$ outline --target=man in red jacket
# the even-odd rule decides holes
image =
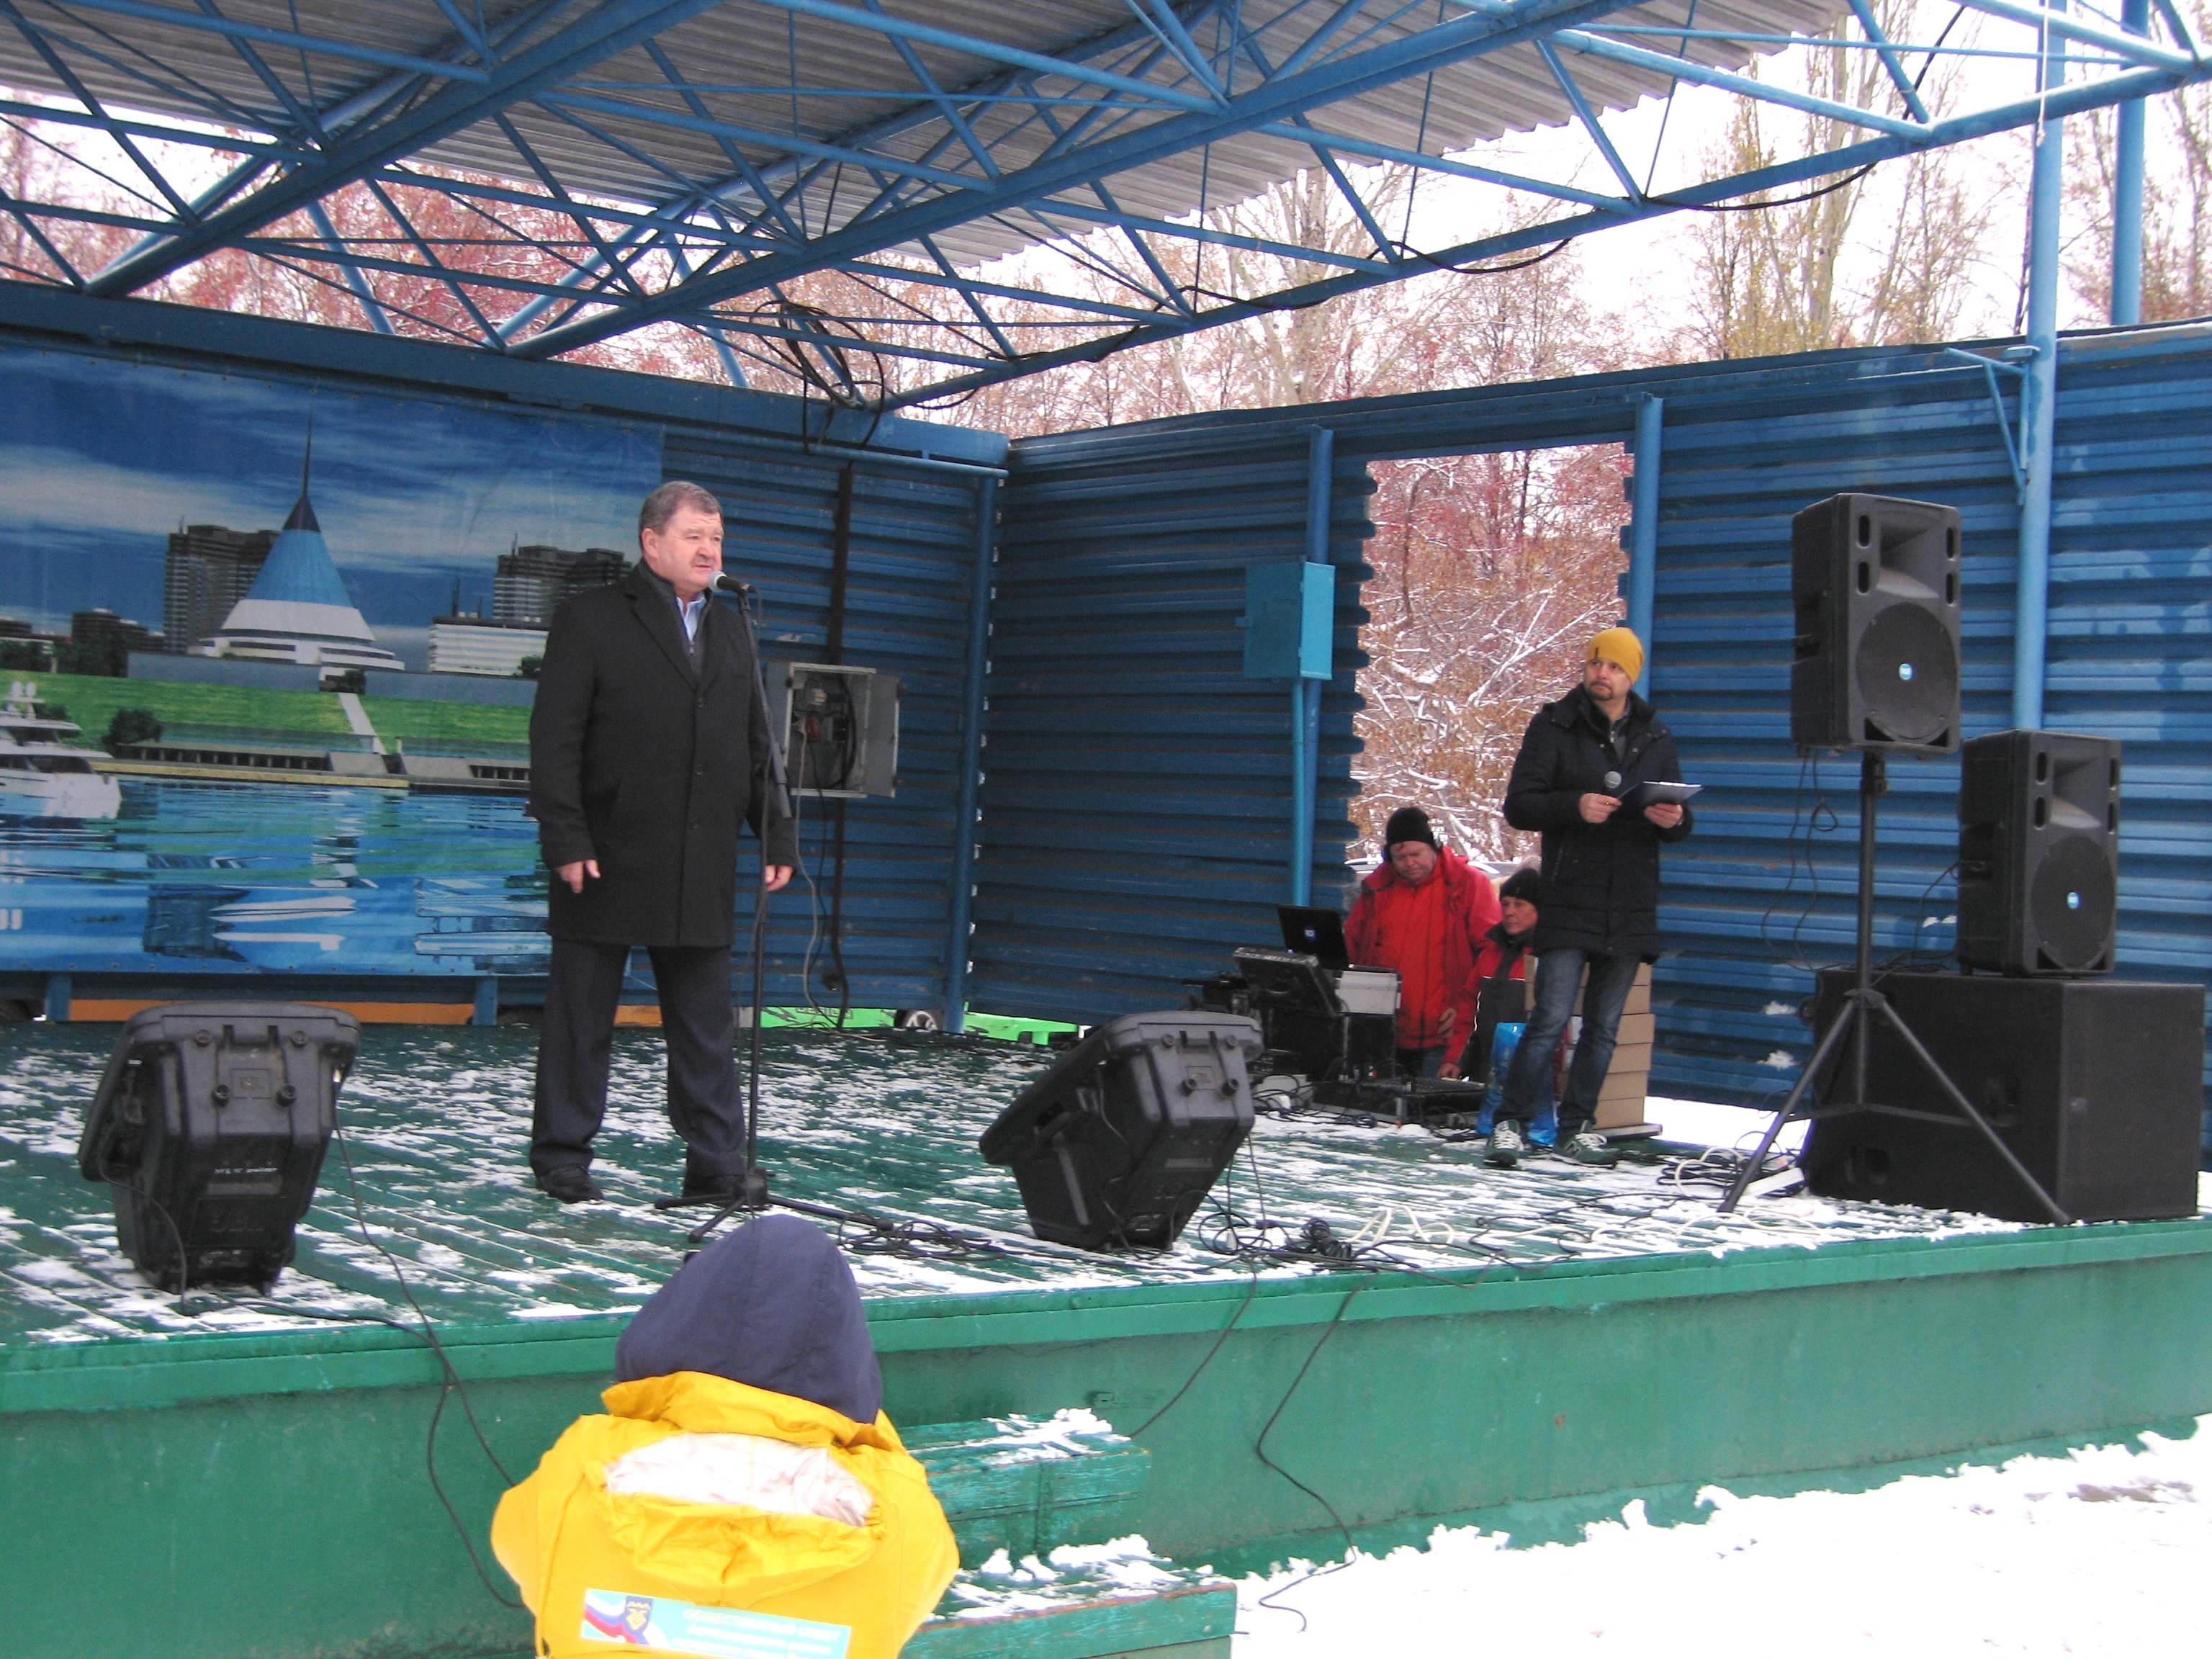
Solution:
[[[1416,1079],[1457,1074],[1456,1057],[1474,1027],[1477,991],[1474,971],[1485,934],[1501,920],[1500,905],[1487,876],[1437,842],[1425,811],[1409,805],[1393,813],[1384,831],[1386,861],[1363,882],[1346,927],[1346,943],[1353,962],[1395,969],[1401,981],[1395,1042],[1400,1071]]]

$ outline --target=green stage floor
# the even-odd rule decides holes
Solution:
[[[72,1159],[80,1123],[117,1027],[0,1027],[0,1346],[311,1328],[333,1317],[407,1316],[397,1275],[434,1322],[472,1326],[629,1311],[674,1269],[701,1212],[657,1213],[649,1202],[679,1182],[682,1153],[660,1111],[660,1041],[647,1031],[617,1037],[612,1106],[597,1168],[612,1203],[562,1210],[534,1191],[525,1166],[535,1033],[526,1029],[369,1027],[340,1106],[342,1132],[300,1237],[299,1261],[267,1297],[210,1291],[184,1309],[141,1280],[117,1250],[107,1191],[80,1180]],[[1214,1249],[1225,1204],[1243,1223],[1326,1218],[1337,1232],[1418,1269],[2013,1231],[1989,1218],[1800,1198],[1753,1203],[1737,1217],[1717,1216],[1711,1191],[1667,1186],[1662,1150],[1632,1151],[1618,1170],[1592,1171],[1547,1158],[1510,1173],[1484,1168],[1478,1144],[1443,1142],[1417,1128],[1265,1118],[1206,1212],[1172,1251],[1098,1257],[1030,1239],[1011,1174],[979,1160],[975,1137],[1051,1057],[1017,1043],[771,1029],[763,1035],[762,1158],[781,1195],[962,1229],[1006,1252],[923,1261],[855,1249],[854,1269],[871,1297],[1145,1284],[1241,1276],[1249,1269]]]

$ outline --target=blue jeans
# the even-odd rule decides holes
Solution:
[[[1604,1084],[1615,1047],[1619,1022],[1642,960],[1632,954],[1601,955],[1571,948],[1546,951],[1538,960],[1528,1020],[1504,1084],[1504,1099],[1498,1115],[1515,1119],[1526,1128],[1545,1098],[1547,1078],[1561,1036],[1571,1016],[1575,995],[1586,963],[1590,980],[1585,994],[1582,1031],[1558,1112],[1559,1141],[1563,1144],[1588,1127]]]

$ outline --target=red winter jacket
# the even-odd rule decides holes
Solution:
[[[1445,1005],[1454,1011],[1451,1039],[1463,1042],[1474,1029],[1478,990],[1475,967],[1486,933],[1502,919],[1499,902],[1490,879],[1449,848],[1440,849],[1437,872],[1418,888],[1401,878],[1387,860],[1364,880],[1346,925],[1346,942],[1352,962],[1399,970],[1402,981],[1419,977],[1405,957],[1413,944],[1407,934],[1420,900],[1432,884],[1443,884],[1444,912],[1443,979]],[[1434,1017],[1407,1004],[1406,992],[1412,987],[1402,982],[1396,1042],[1404,1049],[1443,1047],[1448,1036],[1434,1024]]]

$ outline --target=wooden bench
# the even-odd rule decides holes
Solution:
[[[920,1427],[902,1437],[927,1470],[958,1541],[962,1569],[933,1619],[905,1646],[902,1659],[1228,1659],[1236,1611],[1235,1589],[1223,1580],[1180,1568],[1126,1541],[1149,1470],[1149,1453],[1087,1413],[1063,1413],[1050,1420],[1020,1418]]]

